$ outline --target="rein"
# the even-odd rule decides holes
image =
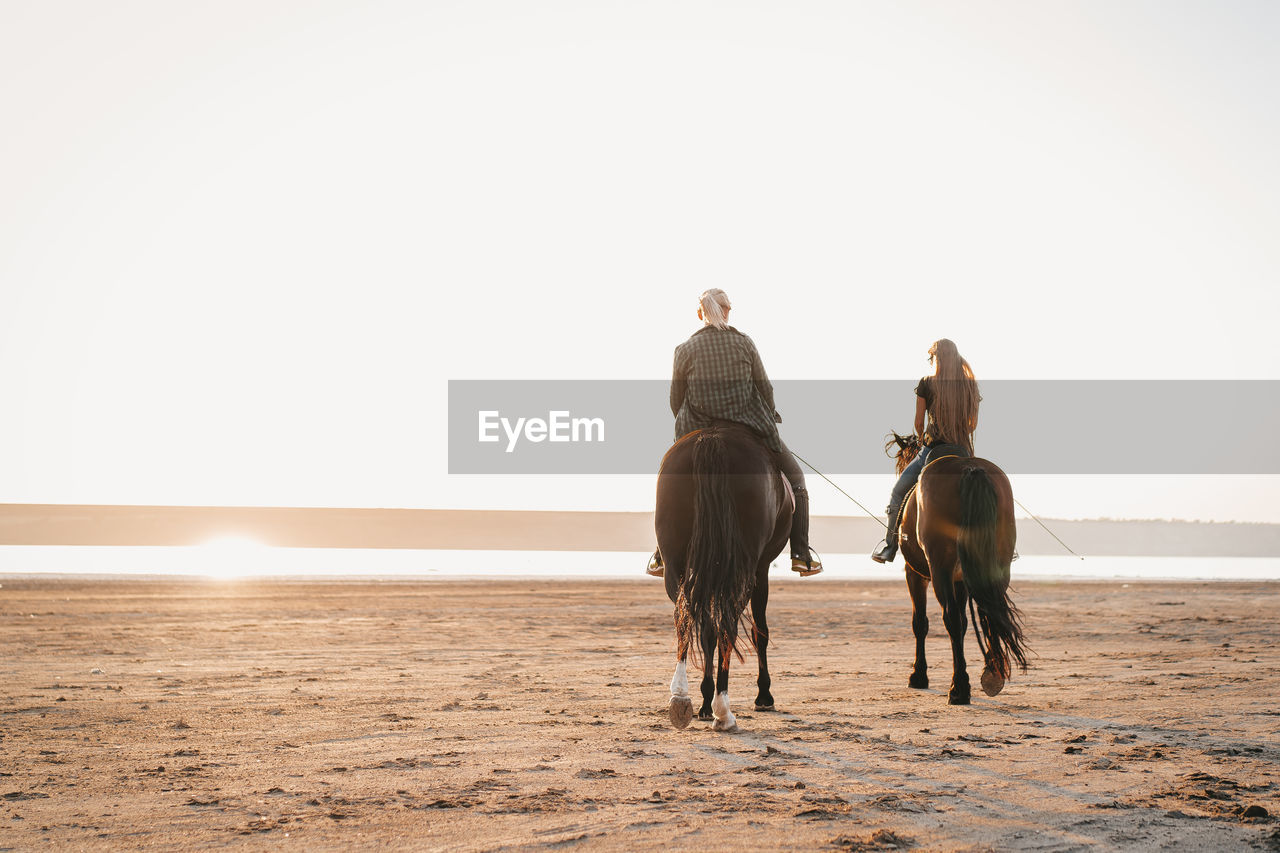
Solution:
[[[1082,560],[1086,559],[1072,549],[1051,530],[1034,514],[1015,498],[1013,498],[1014,503],[1047,532],[1054,539],[1065,548],[1068,552]],[[921,474],[937,461],[949,458],[962,458],[952,454],[950,455],[940,456],[935,459],[931,458],[921,471]],[[1016,551],[1014,559],[1017,559]]]
[[[880,520],[878,516],[874,514],[863,505],[850,495],[814,466],[798,454],[792,451],[792,455],[798,460],[816,473],[843,495],[864,511],[868,515],[888,530],[888,526],[886,522]]]
[[[1055,534],[1020,502],[1015,497],[1014,502],[1046,531],[1053,538],[1074,556],[1077,556],[1082,560],[1086,559],[1072,549]]]
[[[792,455],[799,461],[813,471],[861,509],[869,516],[888,529],[888,525],[824,474],[812,464],[792,450]],[[1051,530],[1033,513],[1024,506],[1021,502],[1014,498],[1014,503],[1047,532],[1056,541],[1075,557],[1086,559],[1072,549]],[[958,458],[953,455],[948,455],[930,459],[926,465],[926,469],[936,461],[949,458]]]

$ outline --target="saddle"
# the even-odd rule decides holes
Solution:
[[[930,461],[941,458],[950,457],[968,458],[972,456],[962,445],[950,443],[940,443],[929,446]]]
[[[784,491],[784,505],[788,507],[790,512],[794,513],[796,509],[796,500],[794,491],[785,474],[775,465],[775,469]]]

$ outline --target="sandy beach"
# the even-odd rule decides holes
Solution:
[[[676,732],[665,717],[673,655],[670,606],[658,581],[233,581],[0,577],[4,651],[0,697],[0,849],[241,848],[507,850],[539,849],[1152,850],[1280,848],[1280,583],[1015,582],[1035,658],[994,700],[978,694],[967,708],[946,705],[951,657],[936,602],[931,602],[930,690],[907,688],[913,645],[904,583],[774,581],[771,603],[774,713],[753,712],[755,660],[734,669],[730,692],[742,732],[719,735],[704,722]],[[979,660],[972,635],[967,644],[971,667]]]

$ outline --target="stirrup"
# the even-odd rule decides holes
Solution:
[[[898,547],[896,543],[891,544],[885,539],[885,544],[870,556],[874,561],[884,564],[891,563],[897,555]]]
[[[796,572],[802,577],[807,577],[815,575],[823,571],[823,566],[819,559],[816,559],[816,555],[810,548],[809,552],[811,559],[807,559],[800,557],[792,557],[792,563],[791,570]]]
[[[664,565],[662,561],[661,555],[659,550],[655,549],[655,551],[651,557],[646,568],[646,574],[655,577],[664,578]]]

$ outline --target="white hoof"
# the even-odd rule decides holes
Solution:
[[[715,694],[712,704],[712,710],[715,721],[713,725],[713,730],[724,732],[736,732],[738,729],[735,718],[730,709],[728,696],[727,692]]]
[[[676,729],[682,730],[689,725],[694,715],[693,704],[688,696],[672,696],[669,705],[669,717],[672,724]]]
[[[987,696],[993,697],[999,694],[1002,690],[1005,684],[1005,679],[990,668],[984,668],[980,678],[980,684],[982,689]]]

